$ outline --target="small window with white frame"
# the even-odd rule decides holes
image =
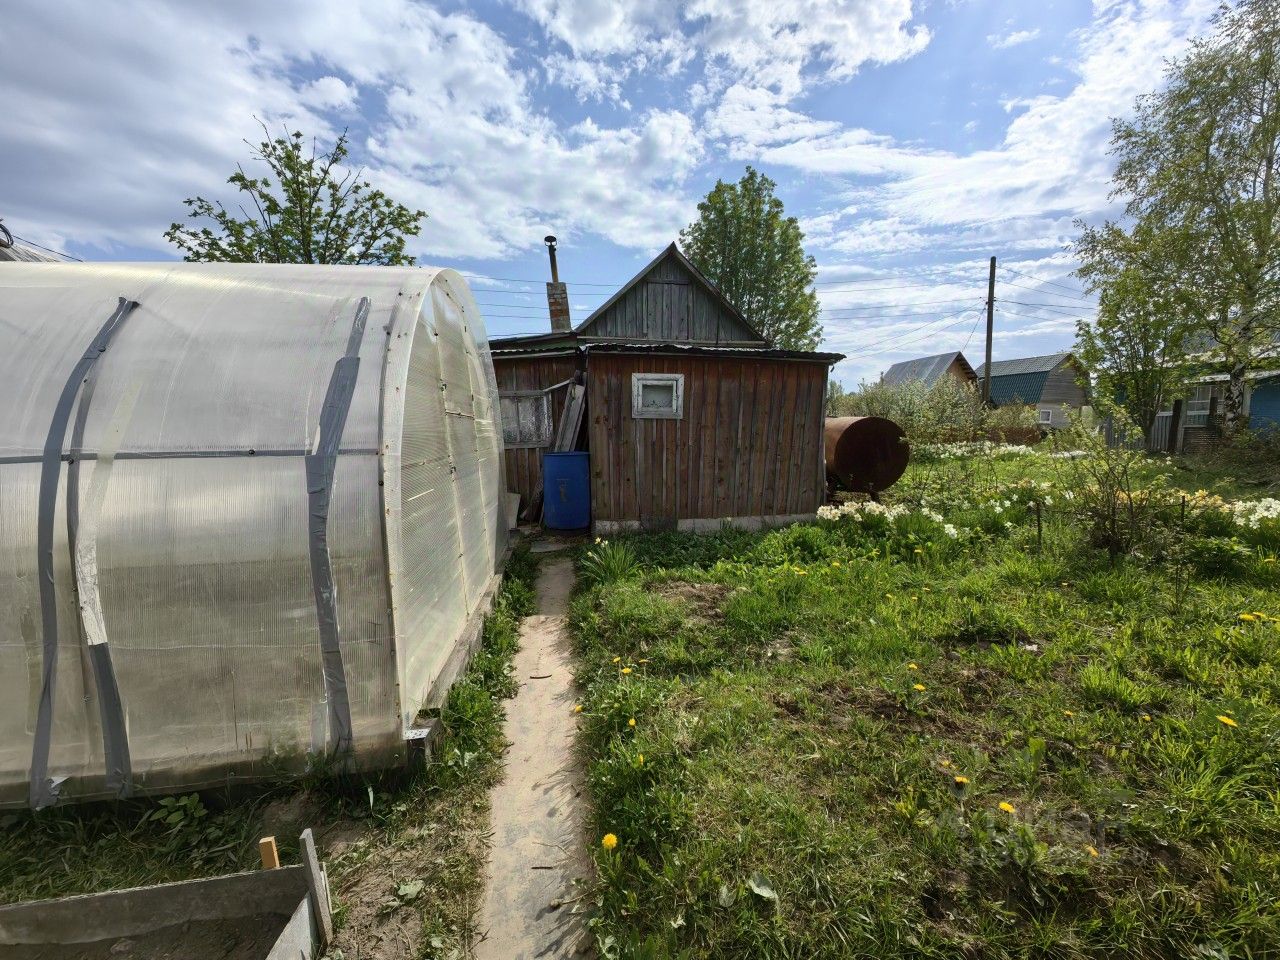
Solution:
[[[1051,408],[1038,408],[1038,417],[1040,425],[1050,425],[1053,421],[1053,412]]]
[[[683,396],[684,374],[634,373],[632,377],[632,417],[642,419],[683,419]]]

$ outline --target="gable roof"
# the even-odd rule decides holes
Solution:
[[[708,278],[679,250],[677,243],[673,241],[630,280],[598,307],[574,329],[575,333],[581,335],[634,287],[643,281],[648,274],[669,257],[676,259],[726,312],[762,343],[768,342],[753,324],[749,323],[739,310],[726,299],[717,285]]]
[[[961,351],[956,351],[903,361],[892,365],[882,376],[881,382],[887,385],[897,385],[918,380],[928,386],[932,386],[943,376],[953,363],[958,359],[969,381],[976,379],[976,374]]]
[[[990,401],[997,406],[1015,402],[1034,404],[1039,403],[1049,374],[1058,369],[1064,364],[1076,362],[1070,352],[991,362],[992,375],[990,390]],[[978,370],[979,380],[983,379],[984,369]]]
[[[1056,369],[1064,362],[1072,358],[1071,352],[1061,352],[1054,354],[992,362],[992,373],[993,381],[1005,376],[1034,373],[1047,373]],[[985,377],[985,364],[976,370],[979,379]]]

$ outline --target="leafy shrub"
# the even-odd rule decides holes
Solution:
[[[1058,433],[1054,439],[1060,487],[1064,492],[1063,509],[1074,517],[1092,547],[1106,550],[1112,560],[1136,552],[1157,552],[1167,542],[1169,513],[1177,498],[1168,490],[1168,475],[1159,473],[1150,479],[1149,458],[1144,451],[1109,446],[1099,431],[1074,418],[1070,429]],[[1120,408],[1099,400],[1100,412],[1113,417],[1117,425],[1135,429]]]
[[[979,391],[972,385],[944,376],[931,386],[915,381],[897,385],[862,384],[857,392],[843,395],[833,401],[830,412],[831,416],[878,416],[892,420],[901,426],[912,444],[927,443],[946,443],[987,439],[1008,440],[1025,443],[1040,437],[1040,431],[1032,409],[1024,406],[1008,406],[992,410],[983,403]]]

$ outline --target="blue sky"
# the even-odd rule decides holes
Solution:
[[[1099,220],[1118,212],[1108,198],[1108,120],[1159,84],[1163,61],[1205,28],[1215,0],[1058,0],[1046,3],[884,0],[647,0],[518,0],[472,4],[387,0],[229,0],[216,4],[78,0],[55,5],[15,0],[0,23],[0,99],[9,115],[0,130],[6,175],[0,185],[0,215],[16,234],[86,259],[168,259],[162,232],[194,194],[232,199],[223,183],[257,132],[254,116],[328,137],[349,128],[357,161],[376,184],[431,215],[413,249],[422,263],[450,265],[470,274],[492,335],[545,330],[543,234],[556,233],[577,320],[674,238],[717,178],[736,179],[749,162],[773,177],[789,212],[800,218],[817,262],[827,348],[848,354],[835,375],[849,387],[910,356],[963,347],[979,356],[987,257],[1000,258],[995,357],[1025,356],[1069,347],[1077,319],[1092,313],[1070,272],[1073,219]]]

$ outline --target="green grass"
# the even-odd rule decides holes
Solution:
[[[1084,545],[1067,517],[1046,512],[1043,551],[1037,549],[1032,514],[1017,503],[996,518],[973,508],[946,518],[985,532],[952,541],[913,519],[886,526],[820,522],[763,534],[627,537],[637,568],[579,592],[572,609],[584,690],[584,734],[597,835],[616,834],[615,850],[596,849],[601,881],[593,924],[604,956],[654,958],[1275,956],[1280,931],[1280,622],[1238,618],[1256,610],[1280,618],[1280,564],[1264,562],[1280,548],[1275,532],[1258,533],[1231,570],[1190,577],[1152,556],[1111,562]],[[1051,466],[1037,463],[957,464],[977,490],[1045,476]]]
[[[537,564],[525,550],[510,559],[502,589],[485,626],[483,644],[466,674],[455,684],[441,713],[444,730],[433,762],[408,771],[374,777],[314,777],[232,796],[217,793],[7,815],[0,819],[0,903],[196,878],[258,867],[257,840],[266,832],[276,832],[283,859],[296,861],[297,829],[314,826],[328,867],[340,927],[336,950],[354,958],[372,935],[412,943],[412,956],[433,957],[464,949],[482,881],[489,789],[498,776],[503,749],[501,701],[516,691],[509,667],[516,648],[519,620],[534,609],[533,583]],[[288,810],[288,826],[280,830],[281,808]]]

